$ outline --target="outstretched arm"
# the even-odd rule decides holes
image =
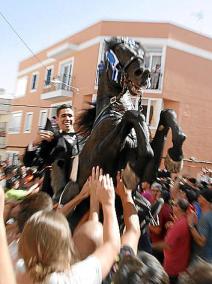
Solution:
[[[102,176],[97,184],[96,193],[97,191],[97,196],[98,200],[102,206],[104,220],[103,225],[103,244],[92,254],[99,260],[101,267],[103,280],[107,276],[115,260],[115,258],[118,254],[120,249],[120,239],[119,228],[115,208],[115,192],[112,178],[108,175],[105,176]]]
[[[92,168],[92,174],[90,178],[89,178],[90,196],[90,211],[89,218],[90,220],[99,221],[99,202],[97,196],[97,191],[96,193],[97,187],[97,185],[99,181],[100,176],[104,175],[103,174],[102,168],[101,170],[98,165],[95,169],[95,167]]]
[[[84,185],[80,193],[67,203],[63,206],[62,207],[58,206],[57,209],[57,210],[66,216],[68,216],[77,205],[83,200],[89,196],[90,190],[88,180]]]
[[[137,254],[138,240],[139,242],[140,234],[140,226],[139,219],[135,205],[132,196],[132,191],[125,188],[125,187],[122,181],[120,173],[118,173],[117,178],[117,185],[116,192],[120,197],[122,202],[124,218],[125,227],[125,231],[121,237],[121,246],[126,245],[130,246],[133,250],[135,254]]]
[[[0,253],[0,282],[1,284],[5,283],[16,284],[14,272],[12,267],[12,263],[10,257],[8,247],[6,236],[3,213],[4,211],[4,193],[2,188],[0,188],[0,242],[1,246]]]

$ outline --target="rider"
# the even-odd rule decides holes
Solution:
[[[43,183],[42,190],[48,193],[52,196],[53,194],[53,189],[51,183],[51,171],[50,169],[53,162],[57,159],[58,155],[62,153],[66,157],[70,157],[70,158],[78,153],[78,138],[73,126],[74,120],[74,114],[72,109],[68,104],[64,104],[58,107],[57,112],[56,121],[58,125],[58,132],[45,130],[40,130],[34,140],[27,147],[23,159],[25,166],[39,166],[40,171],[41,170],[45,169],[44,179]],[[63,171],[65,171],[65,167],[63,167]]]

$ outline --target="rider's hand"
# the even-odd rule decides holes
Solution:
[[[54,139],[54,135],[53,132],[46,130],[42,130],[38,132],[36,137],[34,141],[33,142],[33,146],[38,146],[41,142],[45,140],[46,141],[50,142]]]

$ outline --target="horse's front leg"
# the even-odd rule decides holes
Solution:
[[[128,149],[128,157],[127,155],[128,162],[124,171],[125,178],[125,184],[129,187],[127,188],[135,189],[140,181],[143,180],[143,175],[145,168],[149,161],[153,159],[154,154],[149,141],[149,132],[145,121],[145,117],[139,112],[135,110],[130,110],[125,113],[124,119],[126,120],[129,127],[134,130],[135,134],[136,143],[136,147],[133,149]]]
[[[113,174],[109,171],[113,170],[118,167],[117,165],[117,161],[119,154],[123,147],[126,138],[128,134],[129,134],[131,130],[131,126],[127,125],[126,121],[122,118],[118,123],[114,122],[111,126],[111,130],[106,136],[102,137],[102,139],[100,143],[96,146],[94,154],[97,157],[101,157],[101,160],[103,164],[103,168],[108,169],[108,173]],[[113,164],[112,169],[111,168],[111,164]],[[95,158],[92,159],[95,160]]]

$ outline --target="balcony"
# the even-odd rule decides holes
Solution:
[[[7,122],[0,122],[0,149],[5,148],[6,146],[6,134]]]
[[[6,146],[6,137],[0,137],[0,149],[4,149]]]
[[[11,101],[10,99],[0,98],[0,115],[8,114],[10,112],[11,106]]]
[[[73,95],[72,86],[60,80],[60,77],[56,77],[58,78],[54,78],[52,81],[46,82],[45,83],[45,88],[44,86],[43,91],[41,94],[41,99],[46,100],[52,101],[56,102],[66,98],[71,98]]]

